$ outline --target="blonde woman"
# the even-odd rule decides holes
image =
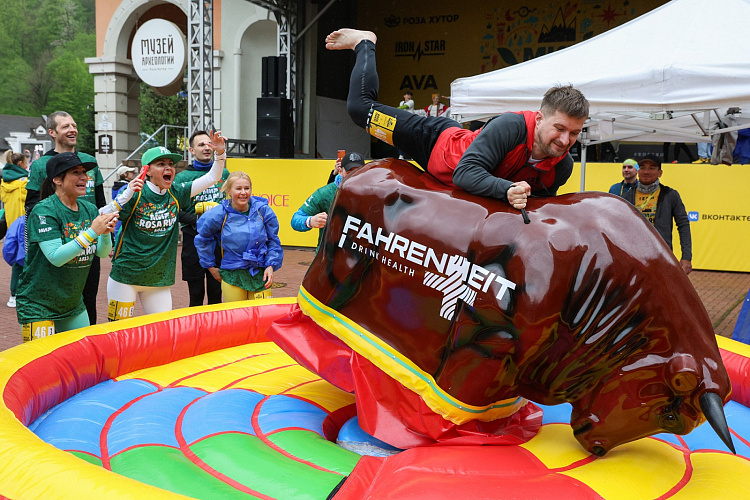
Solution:
[[[281,268],[283,260],[283,252],[278,235],[279,226],[277,217],[264,198],[252,196],[252,185],[250,177],[244,172],[236,171],[229,175],[222,188],[227,198],[218,205],[205,213],[197,222],[198,235],[194,238],[201,266],[209,270],[214,277],[222,283],[222,291],[225,302],[253,299],[257,297],[270,297],[270,288],[274,279],[274,272]],[[222,261],[218,268],[215,259],[215,250],[217,246],[221,249]]]

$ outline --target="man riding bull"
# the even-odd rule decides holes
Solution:
[[[456,121],[446,117],[424,117],[376,102],[379,84],[375,59],[376,36],[372,32],[341,28],[326,37],[326,48],[330,50],[353,49],[356,55],[356,62],[351,75],[347,109],[354,122],[363,127],[372,135],[402,150],[435,177],[450,187],[458,187],[474,194],[506,200],[516,209],[525,209],[527,196],[554,196],[571,174],[574,162],[568,152],[582,130],[589,111],[589,103],[580,91],[570,86],[556,86],[546,91],[540,110],[501,114],[491,119],[478,131],[465,130]]]

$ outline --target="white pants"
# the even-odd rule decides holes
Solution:
[[[170,286],[160,287],[155,287],[124,284],[116,281],[109,277],[107,284],[107,293],[109,302],[116,301],[120,303],[129,303],[134,304],[137,296],[140,300],[140,302],[146,314],[158,313],[172,310],[172,300]]]

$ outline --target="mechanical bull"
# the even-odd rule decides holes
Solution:
[[[300,338],[279,343],[299,361],[345,389],[355,391],[360,418],[364,429],[391,444],[387,434],[396,414],[410,426],[408,414],[416,409],[413,402],[401,403],[390,392],[415,395],[439,417],[462,427],[474,421],[473,433],[497,419],[508,419],[529,400],[552,406],[568,401],[573,407],[571,424],[575,437],[586,450],[600,456],[621,444],[661,432],[687,434],[707,419],[732,451],[733,447],[722,408],[731,390],[707,312],[676,259],[650,224],[626,201],[604,193],[579,193],[550,198],[530,198],[527,208],[531,223],[525,225],[521,214],[504,202],[449,189],[405,162],[386,160],[369,164],[346,177],[330,211],[324,241],[299,290],[300,308],[327,332],[316,341]],[[341,360],[350,354],[354,382],[341,380]],[[380,370],[388,376],[391,385],[373,382]]]

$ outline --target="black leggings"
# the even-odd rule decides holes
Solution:
[[[97,324],[97,299],[100,277],[100,258],[94,255],[92,259],[92,264],[89,270],[88,276],[82,292],[83,300],[86,309],[90,324],[93,325]]]
[[[427,117],[416,115],[406,110],[396,108],[377,102],[379,83],[376,66],[375,44],[368,40],[363,40],[355,48],[356,61],[351,75],[347,105],[347,111],[354,122],[375,137],[396,147],[412,158],[426,170],[432,150],[440,134],[445,130],[452,127],[462,127],[459,123],[446,117]]]

